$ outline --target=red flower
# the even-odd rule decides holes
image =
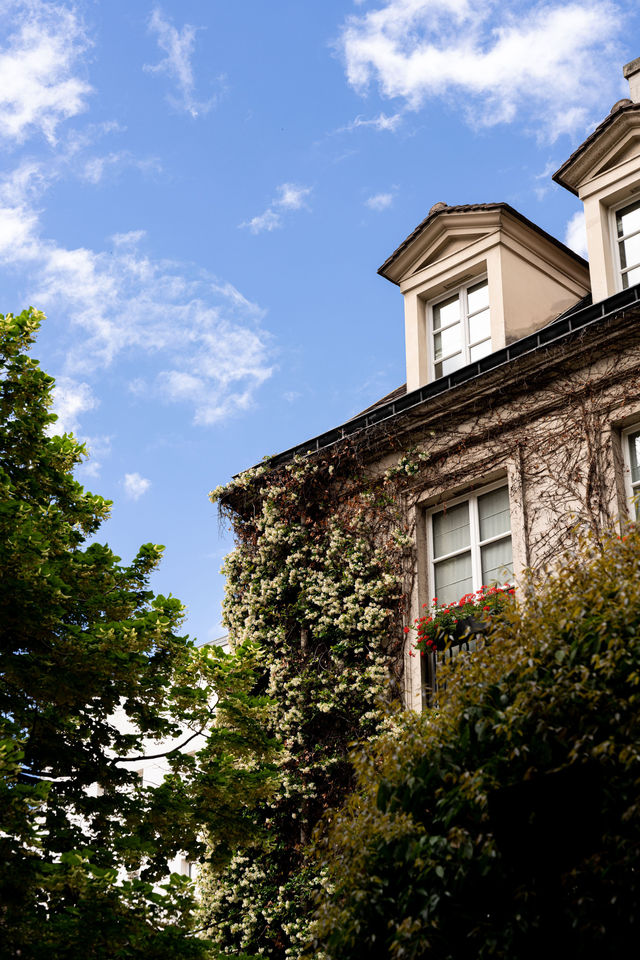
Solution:
[[[407,626],[405,627],[404,628],[404,633],[407,634],[410,632],[410,628]]]

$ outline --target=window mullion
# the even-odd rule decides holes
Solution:
[[[474,496],[469,499],[469,512],[470,528],[471,550],[472,574],[473,589],[477,590],[482,583],[482,577],[481,554],[479,542],[478,496]]]
[[[470,337],[468,300],[468,289],[466,286],[461,292],[462,301],[461,306],[462,313],[463,345],[465,363],[470,363],[470,351],[469,347]]]

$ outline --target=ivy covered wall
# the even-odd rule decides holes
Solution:
[[[412,544],[397,476],[386,476],[373,485],[365,479],[352,453],[344,446],[323,460],[301,460],[274,472],[260,466],[211,494],[233,526],[238,545],[226,560],[227,589],[224,616],[232,647],[249,638],[261,644],[264,654],[262,687],[272,699],[271,728],[281,746],[276,793],[257,815],[255,847],[235,857],[230,866],[220,873],[210,872],[204,883],[203,912],[206,929],[222,953],[296,958],[306,941],[313,893],[323,882],[307,855],[315,825],[327,808],[338,806],[354,783],[349,746],[372,739],[383,729],[395,701],[399,703],[404,647],[403,609],[412,562]]]

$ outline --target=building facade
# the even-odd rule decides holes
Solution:
[[[490,583],[519,582],[525,570],[549,564],[580,530],[598,534],[636,518],[635,496],[640,492],[640,58],[624,67],[631,96],[615,104],[607,117],[554,175],[554,180],[584,202],[589,258],[588,262],[504,203],[449,205],[440,201],[383,264],[378,273],[400,288],[405,312],[406,383],[357,417],[270,460],[274,469],[300,455],[323,451],[349,439],[366,448],[367,470],[381,476],[411,452],[421,463],[409,485],[405,508],[416,547],[407,623],[436,598],[441,605]],[[408,657],[411,640],[407,642],[403,690],[407,705],[420,709],[426,686],[434,681],[434,664]]]

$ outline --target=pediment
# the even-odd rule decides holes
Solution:
[[[472,230],[462,231],[453,227],[451,233],[445,230],[443,235],[434,239],[427,251],[421,251],[420,255],[407,273],[407,275],[412,275],[449,257],[454,256],[461,251],[490,234],[492,230]]]
[[[598,174],[628,159],[638,156],[640,166],[640,148],[638,140],[640,133],[640,103],[630,103],[608,116],[603,122],[556,172],[553,176],[553,180],[577,195],[581,186]]]
[[[616,167],[625,162],[633,160],[637,160],[640,168],[640,128],[630,132],[625,138],[622,143],[618,143],[601,161],[594,169],[592,176],[596,176]]]

